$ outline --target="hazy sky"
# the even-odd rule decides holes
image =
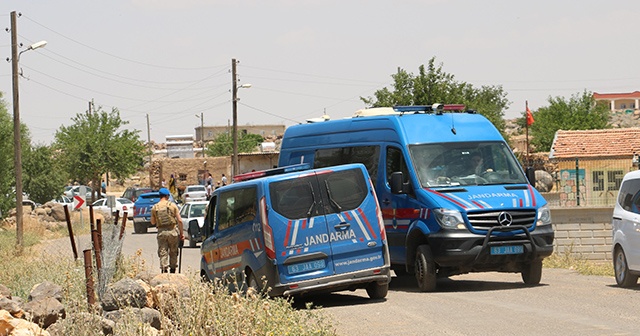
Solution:
[[[26,46],[41,40],[49,42],[45,48],[23,53],[19,62],[24,76],[20,78],[20,109],[22,121],[29,127],[35,142],[49,144],[59,126],[72,124],[71,118],[86,111],[90,100],[107,110],[116,107],[132,129],[139,129],[142,139],[147,139],[146,114],[150,119],[152,140],[163,142],[166,135],[193,134],[203,112],[205,125],[222,126],[231,123],[231,58],[239,59],[237,70],[241,84],[250,83],[252,88],[239,90],[238,124],[284,124],[288,126],[326,113],[334,119],[349,116],[364,106],[359,97],[372,95],[375,90],[388,86],[398,67],[414,73],[432,57],[457,79],[475,85],[502,85],[512,103],[506,113],[507,119],[521,115],[527,99],[532,110],[547,105],[548,96],[569,97],[584,90],[606,93],[640,91],[640,75],[637,68],[640,45],[638,22],[640,11],[637,1],[560,1],[397,0],[393,1],[275,0],[266,1],[170,0],[51,1],[37,0],[0,0],[0,22],[10,28],[10,11],[22,12],[17,29],[20,42]],[[11,67],[10,62],[0,62],[0,88],[8,108],[12,112]],[[10,33],[3,31],[0,40],[3,60],[11,55]]]

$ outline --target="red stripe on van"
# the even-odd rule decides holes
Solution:
[[[345,213],[347,220],[352,220],[352,217],[350,216],[349,212],[345,212]]]
[[[357,208],[358,212],[366,224],[369,232],[370,232],[374,239],[377,239],[377,236],[371,225],[369,221],[365,215],[361,208]]]
[[[530,193],[530,197],[532,202],[532,206],[535,207],[536,205],[536,201],[532,186],[530,185],[528,185],[529,193]]]
[[[481,209],[485,208],[484,207],[484,206],[476,201],[471,201],[472,203]]]
[[[427,191],[435,194],[450,201],[455,204],[463,208],[463,209],[467,209],[467,206],[448,196],[439,192],[432,190],[428,188],[425,188]]]
[[[522,207],[523,207],[523,200],[521,199],[519,199],[519,206]]]
[[[302,229],[305,229],[306,227],[307,220],[305,218],[302,223]]]
[[[292,222],[290,219],[288,222],[285,238],[284,243],[284,247],[288,246],[289,241],[289,237],[291,229]]]

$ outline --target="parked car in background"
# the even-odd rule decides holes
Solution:
[[[206,201],[206,189],[204,186],[200,185],[189,185],[191,186],[187,186],[182,196],[182,199],[184,203],[190,202],[193,201]]]
[[[133,213],[134,231],[136,234],[143,233],[147,233],[148,228],[152,226],[151,221],[151,209],[154,205],[160,201],[160,196],[158,191],[152,191],[154,192],[140,194],[136,200],[133,205]],[[172,195],[169,195],[169,200],[175,203],[175,200]]]
[[[180,213],[183,223],[184,236],[189,238],[189,247],[196,247],[197,243],[202,242],[204,234],[203,229],[205,213],[208,205],[208,201],[196,201],[183,204]]]
[[[130,187],[125,190],[121,196],[123,198],[129,199],[133,202],[135,202],[137,198],[138,198],[140,194],[152,192],[154,190],[150,187]]]
[[[635,286],[640,275],[640,171],[632,171],[625,175],[621,184],[616,204],[615,205],[612,218],[612,226],[613,242],[612,246],[614,271],[617,284],[622,287],[630,287]]]
[[[60,196],[59,196],[55,199],[52,200],[52,202],[62,204],[63,206],[65,205],[69,205],[67,206],[72,207],[73,205],[73,199],[69,197],[62,195]]]
[[[115,203],[113,209],[118,211],[118,216],[123,219],[125,211],[127,214],[127,218],[132,220],[133,216],[133,207],[134,203],[130,200],[125,198],[116,198]],[[94,202],[92,206],[95,211],[101,211],[108,214],[112,214],[112,209],[109,207],[107,198],[103,198],[98,200]]]
[[[80,190],[81,186],[86,188],[85,200],[91,200],[93,188],[86,186],[76,185],[78,186],[71,186],[65,187],[65,191],[64,191],[63,195],[73,199],[73,196],[78,195],[79,195]],[[96,200],[105,196],[104,194],[98,194],[98,192],[96,192]]]

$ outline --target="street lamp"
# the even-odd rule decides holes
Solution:
[[[19,68],[18,64],[20,55],[26,51],[33,50],[44,47],[47,43],[46,41],[37,42],[31,45],[26,49],[18,53],[16,12],[14,10],[11,14],[11,38],[12,54],[11,58],[12,64],[12,75],[14,134],[14,164],[16,183],[16,230],[17,240],[16,247],[21,250],[23,243],[23,213],[22,202],[23,200],[21,146],[19,107]]]
[[[232,132],[233,142],[233,169],[232,176],[236,176],[239,172],[238,144],[237,123],[237,102],[239,99],[237,96],[237,90],[241,88],[250,88],[252,84],[243,84],[234,88],[233,101],[233,128]]]

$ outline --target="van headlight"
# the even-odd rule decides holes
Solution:
[[[552,224],[551,220],[551,216],[550,209],[548,205],[545,205],[538,209],[538,214],[536,226],[540,226],[548,225]]]
[[[433,210],[433,211],[440,226],[445,229],[466,229],[462,215],[459,211],[450,209],[439,208]]]

